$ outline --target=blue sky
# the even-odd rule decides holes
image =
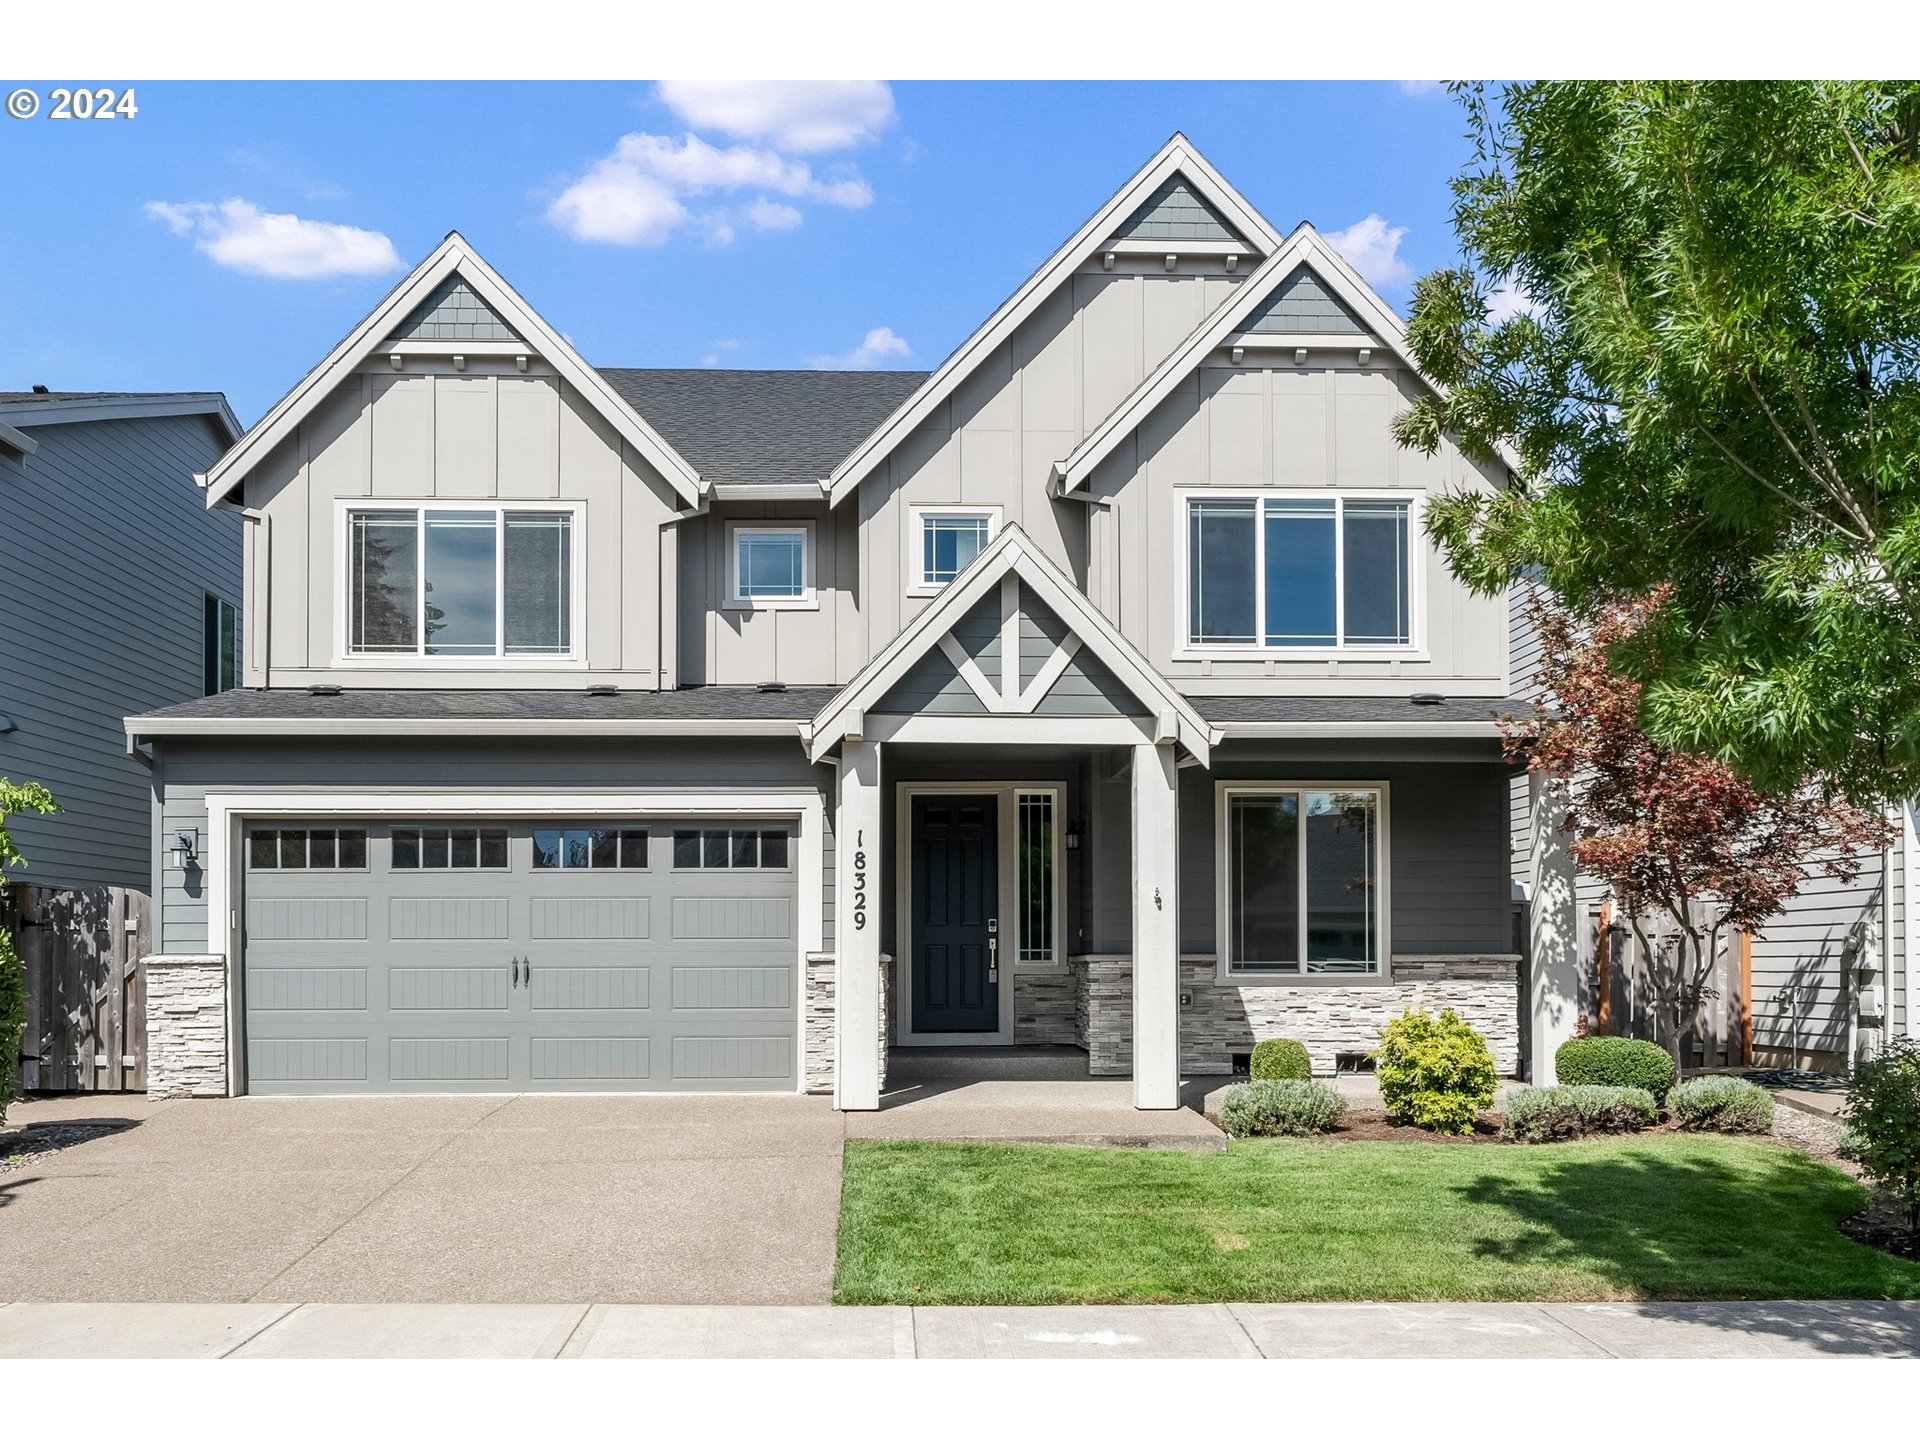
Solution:
[[[220,389],[251,424],[451,228],[461,231],[595,365],[797,367],[830,362],[931,368],[1178,128],[1283,232],[1301,219],[1350,235],[1349,256],[1404,311],[1412,276],[1454,259],[1447,184],[1467,155],[1461,113],[1443,93],[1391,83],[921,83],[820,89],[567,82],[560,84],[138,83],[138,116],[114,121],[0,120],[0,169],[14,194],[38,197],[0,218],[0,389]]]

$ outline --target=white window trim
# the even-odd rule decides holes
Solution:
[[[908,551],[906,573],[912,577],[906,588],[906,594],[913,597],[926,597],[940,594],[952,581],[930,582],[924,577],[924,526],[927,518],[945,516],[985,517],[987,521],[986,545],[991,545],[1000,531],[1002,506],[955,503],[921,503],[909,505],[906,543]]]
[[[1316,778],[1216,781],[1215,873],[1216,889],[1215,983],[1242,988],[1271,987],[1375,986],[1392,983],[1391,906],[1391,786],[1383,779]],[[1378,971],[1368,974],[1327,974],[1247,972],[1234,969],[1231,942],[1230,808],[1235,796],[1344,790],[1370,790],[1379,794],[1379,882],[1377,894]],[[1303,893],[1300,910],[1302,943],[1304,951],[1307,909]],[[1305,868],[1303,863],[1301,884],[1304,890]]]
[[[584,503],[575,501],[474,499],[391,499],[349,496],[336,502],[334,578],[336,596],[334,666],[345,669],[410,669],[426,666],[438,669],[536,670],[553,668],[580,669],[586,668],[584,583],[585,569]],[[428,655],[421,635],[420,648],[411,653],[370,655],[352,653],[350,644],[352,612],[351,575],[351,515],[372,512],[427,512],[437,510],[485,512],[563,513],[569,515],[569,652],[552,655]],[[496,644],[505,647],[504,543],[495,543]],[[417,556],[417,585],[425,586],[424,550]],[[498,518],[496,536],[502,534]]]
[[[1431,659],[1427,648],[1425,591],[1428,558],[1423,526],[1426,492],[1401,489],[1349,489],[1320,486],[1284,487],[1236,488],[1193,487],[1176,489],[1178,620],[1173,653],[1175,660],[1249,659],[1308,660],[1344,659],[1422,661]],[[1204,644],[1191,641],[1191,526],[1189,504],[1193,499],[1262,500],[1269,499],[1398,500],[1409,504],[1408,584],[1410,641],[1406,644],[1291,646]],[[1265,564],[1265,528],[1257,513],[1255,528],[1255,625],[1264,626]],[[1336,621],[1344,630],[1345,608],[1344,545],[1335,540]],[[1344,534],[1344,514],[1336,536]]]
[[[814,610],[819,608],[816,584],[815,522],[811,520],[777,521],[729,520],[725,527],[726,554],[725,559],[726,590],[723,609],[745,611]],[[798,597],[747,597],[740,593],[738,536],[750,533],[801,536],[803,549],[804,593]]]

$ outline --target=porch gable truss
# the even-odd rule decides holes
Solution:
[[[817,761],[850,734],[874,738],[954,738],[971,726],[975,741],[1041,739],[1055,726],[1071,726],[1086,743],[1179,742],[1204,765],[1221,736],[1134,649],[1076,587],[1013,525],[1009,527],[803,730],[811,757]]]

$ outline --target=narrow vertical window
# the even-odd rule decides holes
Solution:
[[[1268,500],[1265,504],[1265,644],[1272,646],[1330,646],[1338,643],[1336,535],[1336,505],[1334,500]]]
[[[564,513],[507,512],[503,521],[503,569],[505,653],[509,655],[565,655],[571,651],[571,583],[570,516]]]
[[[219,694],[237,687],[239,671],[239,620],[237,607],[211,594],[204,596],[203,635],[203,693],[207,695]]]
[[[1035,792],[1018,794],[1018,905],[1019,917],[1018,956],[1021,964],[1046,965],[1055,961],[1055,797],[1050,793]]]
[[[1345,642],[1357,645],[1402,645],[1411,641],[1409,569],[1409,507],[1401,501],[1348,500],[1344,507]]]
[[[424,625],[428,655],[491,656],[497,652],[497,519],[491,512],[427,511],[424,523]]]
[[[1193,500],[1189,510],[1189,597],[1190,641],[1196,644],[1255,644],[1256,544],[1256,501],[1249,499],[1221,500]]]
[[[350,527],[350,593],[352,604],[350,648],[354,654],[415,654],[419,648],[418,519],[416,511],[374,511],[354,513]]]

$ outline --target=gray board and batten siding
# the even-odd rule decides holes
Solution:
[[[207,509],[192,476],[207,469],[227,447],[223,429],[212,415],[178,414],[31,424],[36,451],[20,460],[0,459],[0,676],[5,676],[0,712],[15,728],[0,736],[0,775],[45,784],[65,809],[56,816],[15,815],[9,825],[30,866],[17,878],[52,887],[118,886],[145,892],[153,882],[149,773],[128,751],[123,717],[188,701],[203,690],[205,600],[210,593],[238,607],[242,599],[242,520],[236,512]]]

